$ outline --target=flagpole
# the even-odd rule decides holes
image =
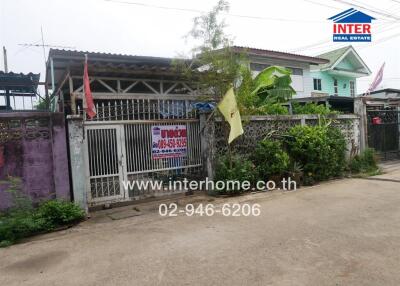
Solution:
[[[227,152],[228,158],[229,168],[232,169],[233,167],[232,152],[231,148],[231,144],[228,142],[227,148]],[[224,128],[226,137],[228,138],[229,136],[228,128]],[[224,122],[225,127],[227,127],[228,123],[226,122]]]
[[[86,119],[86,111],[87,107],[86,96],[85,84],[83,84],[83,93],[82,99],[83,115],[85,121]],[[85,55],[85,59],[84,66],[88,65],[87,64],[88,57],[86,53]],[[85,82],[85,77],[83,74],[83,83]]]

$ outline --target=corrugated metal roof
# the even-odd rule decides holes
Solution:
[[[270,50],[256,48],[240,46],[232,46],[233,50],[237,52],[243,52],[245,53],[254,55],[267,57],[287,60],[291,60],[295,61],[304,62],[312,64],[322,64],[329,63],[329,60],[321,57],[313,57],[285,52]]]
[[[119,54],[106,53],[83,51],[70,50],[50,49],[49,54],[49,59],[52,57],[55,71],[55,78],[56,86],[62,79],[63,75],[69,69],[73,74],[78,75],[83,73],[83,68],[85,56],[87,54],[88,58],[89,73],[92,75],[103,76],[124,77],[131,76],[133,73],[143,75],[147,74],[148,75],[173,76],[177,74],[177,72],[173,65],[174,59],[170,58]],[[50,61],[47,62],[46,81],[49,85],[50,79]]]
[[[50,49],[49,53],[49,57],[58,58],[79,59],[83,60],[87,54],[89,61],[98,61],[117,62],[132,63],[130,62],[137,63],[153,63],[161,65],[170,65],[174,59],[170,58],[160,57],[144,56],[121,54],[96,52],[82,51],[70,50],[54,49]]]
[[[40,74],[28,73],[29,74],[19,73],[15,73],[11,72],[5,73],[4,71],[0,71],[0,88],[4,89],[8,89],[17,92],[35,92],[37,88],[40,78]]]

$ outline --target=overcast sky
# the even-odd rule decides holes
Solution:
[[[10,71],[44,73],[44,61],[42,47],[24,47],[19,44],[41,44],[40,30],[42,25],[46,44],[72,47],[78,50],[153,56],[172,57],[190,48],[191,44],[182,37],[191,29],[193,19],[198,13],[119,3],[101,0],[0,0],[0,44],[8,49],[8,65]],[[328,18],[346,9],[359,5],[367,8],[362,11],[377,18],[372,27],[372,43],[353,44],[358,52],[375,75],[382,63],[386,62],[382,87],[400,88],[400,21],[395,19],[400,19],[400,1],[396,0],[367,1],[355,0],[282,0],[276,1],[254,0],[230,0],[231,7],[230,14],[260,17],[265,19],[239,17],[230,15],[226,16],[227,30],[233,37],[236,45],[292,52],[308,55],[315,55],[347,44],[332,42],[332,25]],[[126,2],[143,3],[150,5],[206,11],[210,10],[218,0],[171,0],[167,1],[155,0],[122,0]],[[371,81],[371,77],[358,80],[358,93],[365,91]],[[353,5],[343,4],[342,1],[354,3]],[[0,68],[4,70],[2,62]]]

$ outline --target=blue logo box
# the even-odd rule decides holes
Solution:
[[[371,38],[371,34],[333,34],[333,42],[371,42],[372,36]]]

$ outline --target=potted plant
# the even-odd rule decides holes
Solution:
[[[290,181],[295,181],[297,187],[301,186],[302,179],[303,173],[303,167],[300,163],[295,161],[291,165],[288,173],[288,177],[292,180]]]

